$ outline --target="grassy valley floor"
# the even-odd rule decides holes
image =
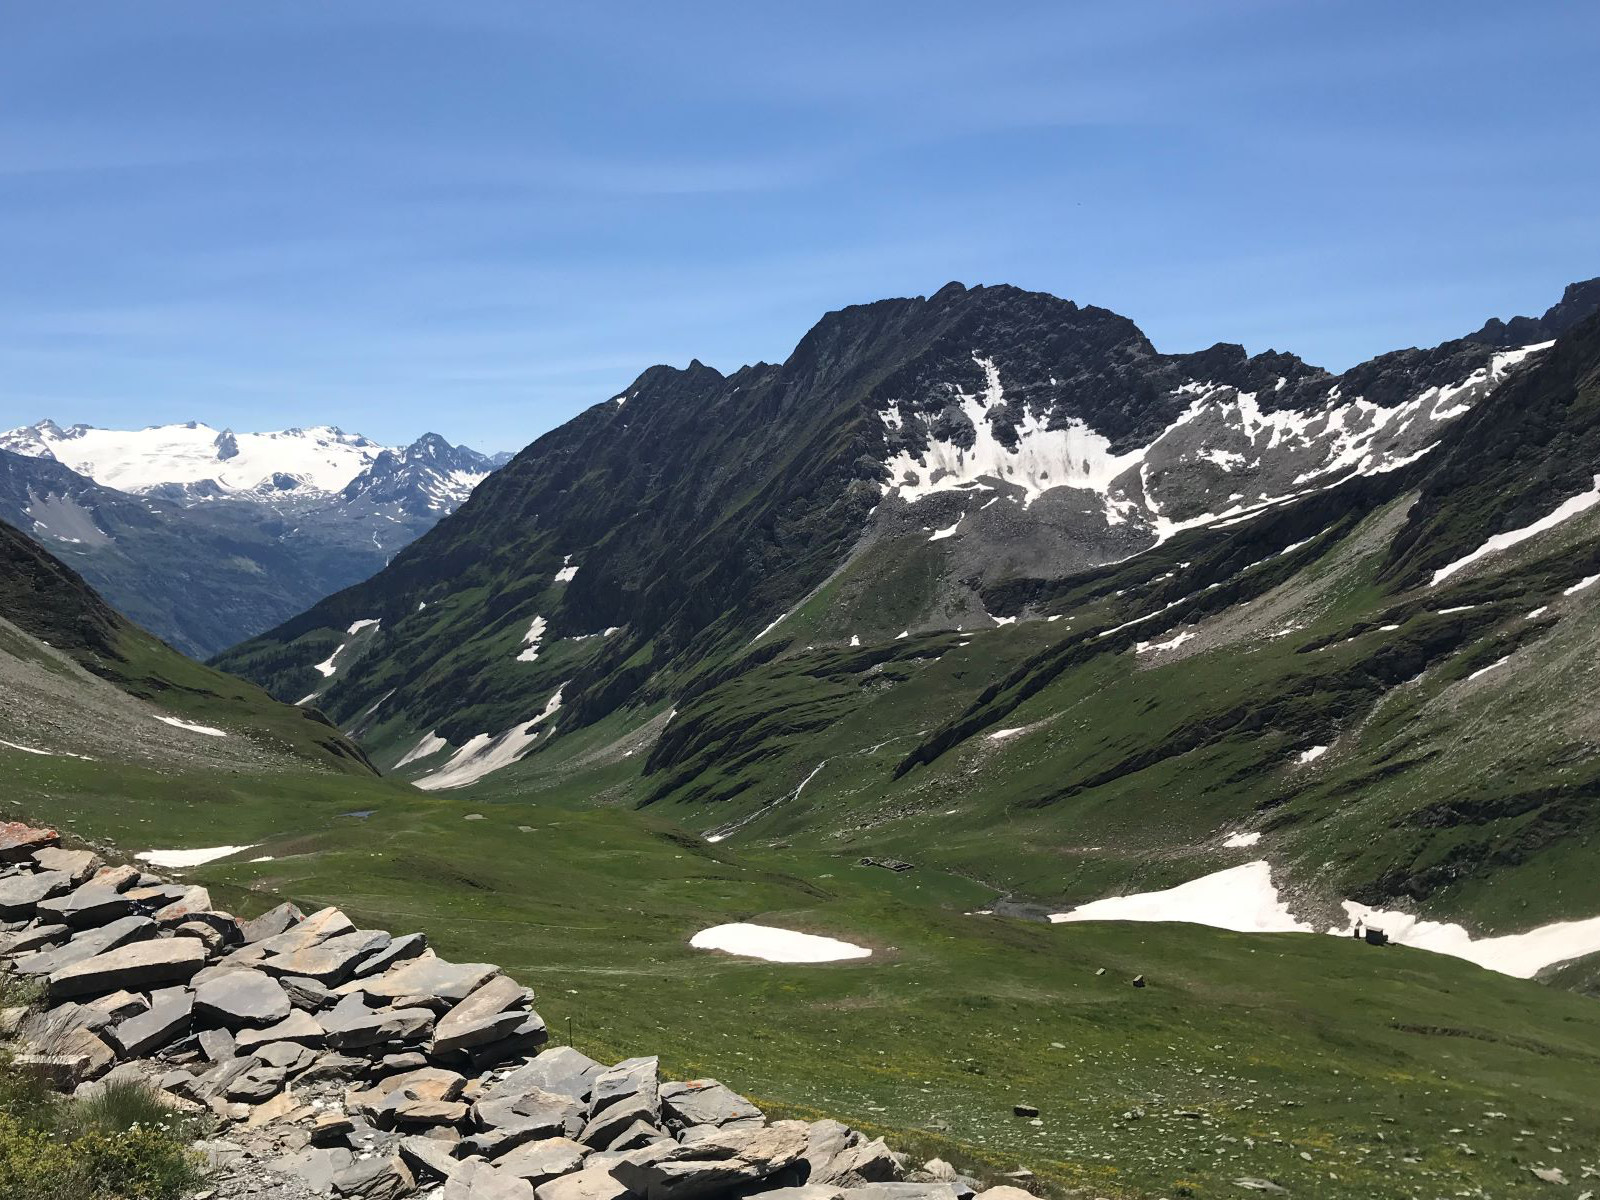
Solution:
[[[252,844],[251,851],[186,872],[211,887],[217,902],[248,915],[286,896],[307,907],[336,902],[360,922],[397,931],[424,929],[447,957],[498,962],[533,988],[554,1036],[601,1058],[656,1052],[675,1076],[714,1075],[778,1112],[834,1116],[890,1136],[898,1146],[992,1176],[1025,1165],[1054,1193],[1118,1197],[1240,1196],[1239,1180],[1273,1180],[1296,1195],[1327,1197],[1520,1195],[1542,1187],[1530,1168],[1558,1168],[1575,1183],[1600,1156],[1600,1006],[1582,996],[1498,976],[1452,958],[1313,935],[1245,935],[1180,925],[1062,925],[976,914],[996,901],[993,890],[932,865],[894,874],[818,848],[713,844],[645,811],[592,805],[635,769],[612,761],[528,800],[505,788],[482,795],[425,794],[386,781],[328,774],[183,774],[0,751],[8,812],[134,851]],[[689,949],[688,937],[705,926],[744,919],[826,934],[872,947],[870,960],[813,966],[770,965]],[[1038,1125],[1011,1113],[1018,1102],[1040,1108]]]

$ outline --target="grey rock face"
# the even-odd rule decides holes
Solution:
[[[589,1101],[595,1078],[606,1070],[604,1066],[571,1047],[562,1046],[546,1049],[530,1062],[517,1068],[490,1089],[488,1097],[514,1096],[533,1089],[564,1095],[583,1102]]]
[[[305,1012],[294,1010],[284,1020],[260,1029],[243,1029],[235,1035],[239,1053],[249,1053],[256,1047],[277,1042],[294,1042],[309,1046],[320,1046],[325,1040],[326,1034],[322,1024]]]
[[[608,1171],[596,1168],[588,1168],[561,1177],[541,1185],[535,1193],[537,1200],[626,1200],[630,1195],[630,1189]]]
[[[523,1178],[536,1187],[547,1181],[580,1169],[589,1153],[588,1148],[567,1137],[555,1137],[527,1143],[494,1160],[498,1170]]]

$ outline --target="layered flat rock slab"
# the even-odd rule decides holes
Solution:
[[[535,1200],[535,1189],[527,1181],[514,1175],[500,1171],[491,1164],[477,1160],[464,1162],[448,1178],[443,1189],[443,1200]]]
[[[535,1192],[536,1200],[627,1200],[631,1193],[628,1187],[622,1183],[610,1172],[602,1168],[587,1168],[542,1184]]]
[[[358,963],[376,951],[386,947],[391,940],[388,934],[380,931],[353,931],[335,936],[283,953],[277,953],[263,959],[259,964],[261,970],[277,975],[307,978],[325,985],[338,984],[354,975]]]
[[[289,1017],[291,1006],[287,993],[276,980],[258,971],[240,970],[213,977],[197,986],[194,999],[196,1010],[204,1017],[229,1029],[275,1025]]]
[[[64,895],[41,901],[38,907],[39,917],[78,928],[95,927],[133,913],[133,902],[116,889],[92,881],[83,884]]]
[[[362,988],[367,994],[390,1002],[398,1007],[442,1003],[454,1005],[460,1002],[501,972],[496,965],[479,963],[457,964],[435,957],[424,955],[407,961],[387,973],[364,982]]]
[[[719,1127],[734,1121],[762,1119],[764,1115],[758,1107],[716,1080],[707,1079],[661,1085],[660,1092],[663,1117],[680,1127],[710,1125]]]
[[[434,1013],[424,1008],[398,1009],[368,1009],[358,993],[346,997],[331,1009],[321,1014],[319,1020],[326,1033],[327,1044],[339,1048],[363,1048],[391,1042],[419,1042],[425,1040],[434,1025]]]
[[[9,919],[32,917],[40,901],[67,891],[73,884],[72,876],[62,871],[42,871],[37,873],[16,875],[0,881],[0,916]]]
[[[690,1146],[665,1141],[633,1152],[611,1168],[611,1174],[630,1191],[647,1200],[682,1200],[755,1184],[801,1160],[808,1143],[809,1128],[804,1122],[782,1121],[769,1126],[750,1129],[722,1130]]]
[[[527,1018],[532,993],[507,976],[496,975],[466,997],[442,1017],[435,1028],[432,1053],[443,1054],[484,1045],[503,1039],[517,1030]]]
[[[567,1137],[554,1137],[527,1143],[494,1160],[497,1170],[518,1176],[537,1186],[550,1180],[579,1170],[590,1153],[588,1148]]]
[[[607,1070],[602,1064],[569,1046],[547,1048],[529,1062],[517,1068],[491,1087],[485,1098],[509,1098],[535,1090],[555,1093],[583,1102],[589,1101],[595,1079]]]
[[[154,937],[157,931],[154,922],[144,916],[128,916],[100,928],[78,933],[63,945],[16,960],[11,966],[20,973],[31,975],[47,975],[123,946]]]
[[[22,861],[41,849],[57,845],[60,839],[58,832],[52,829],[33,827],[15,821],[0,821],[0,862],[15,862]]]
[[[91,850],[67,850],[53,845],[32,852],[32,857],[37,866],[46,871],[59,871],[69,875],[75,885],[85,882],[105,865],[102,859]]]
[[[235,1034],[236,1046],[239,1053],[249,1053],[257,1047],[277,1042],[291,1042],[307,1046],[319,1046],[325,1042],[326,1031],[320,1022],[309,1014],[298,1009],[293,1011],[284,1020],[273,1025],[258,1029],[244,1029]]]
[[[170,1043],[187,1032],[191,1024],[194,1005],[194,994],[184,986],[158,990],[151,995],[149,1007],[142,1012],[123,1021],[108,1032],[108,1039],[127,1057],[140,1057]]]
[[[185,982],[204,965],[207,957],[205,948],[193,939],[172,938],[135,942],[65,967],[49,975],[49,992],[52,998],[67,998],[83,995],[92,995],[123,988],[135,990]]]

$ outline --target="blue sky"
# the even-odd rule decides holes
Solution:
[[[1036,288],[1127,313],[1165,350],[1229,341],[1294,351],[1335,369],[1393,347],[1436,342],[1497,315],[1543,311],[1568,281],[1600,274],[1599,8],[1591,3],[1076,3],[536,4],[466,0],[0,3],[0,425],[42,419],[136,426],[191,418],[242,429],[328,422],[394,442],[430,429],[486,449],[515,449],[659,362],[780,360],[825,310],[889,295],[927,294],[950,279]]]

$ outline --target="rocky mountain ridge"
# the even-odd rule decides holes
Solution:
[[[926,298],[880,301],[826,315],[782,365],[755,364],[726,376],[703,364],[650,368],[632,386],[527,447],[455,514],[381,572],[219,660],[291,701],[323,685],[312,668],[352,623],[381,621],[383,634],[319,693],[318,703],[345,722],[382,700],[398,756],[429,738],[457,753],[475,738],[506,738],[560,696],[561,713],[538,737],[693,693],[715,664],[750,644],[783,639],[786,624],[828,589],[827,612],[807,622],[807,639],[842,644],[937,629],[993,629],[1018,617],[1014,600],[1045,584],[1147,552],[1188,529],[1233,527],[1308,495],[1401,468],[1430,454],[1454,421],[1549,349],[1541,342],[1510,350],[1467,339],[1387,354],[1336,376],[1277,351],[1252,356],[1226,343],[1192,354],[1161,354],[1126,317],[1037,293],[951,285]],[[1579,287],[1567,309],[1588,302]]]
[[[393,1200],[443,1184],[446,1194],[524,1200],[663,1200],[764,1195],[776,1200],[972,1200],[979,1186],[935,1159],[909,1180],[899,1155],[836,1121],[775,1121],[717,1080],[665,1081],[653,1056],[604,1065],[569,1046],[552,1046],[530,992],[490,964],[448,962],[423,937],[359,929],[336,907],[305,915],[288,903],[247,921],[216,909],[206,888],[173,882],[131,866],[109,866],[92,849],[64,850],[55,831],[0,823],[0,971],[42,990],[42,1003],[3,1014],[20,1051],[12,1068],[46,1073],[60,1088],[87,1095],[110,1079],[142,1084],[172,1110],[211,1117],[217,1132],[198,1146],[213,1168],[212,1188],[222,1196],[300,1197],[323,1194]],[[989,1200],[1021,1200],[1029,1193],[1006,1185],[980,1193]]]

